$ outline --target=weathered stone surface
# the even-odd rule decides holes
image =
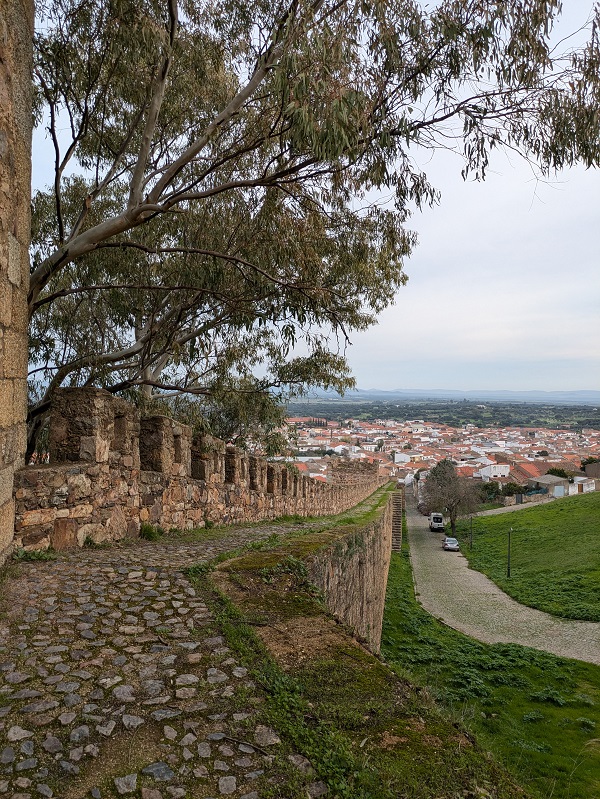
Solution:
[[[310,799],[319,799],[317,798],[323,796],[328,793],[328,789],[325,783],[318,781],[319,782],[314,782],[307,786],[307,792]]]
[[[77,519],[61,517],[54,520],[52,531],[50,533],[50,541],[53,548],[58,551],[74,547],[78,544],[78,539],[77,534],[79,526]]]
[[[133,793],[137,790],[137,774],[130,774],[123,777],[115,778],[114,783],[116,789],[120,796]]]
[[[124,714],[122,718],[123,724],[127,730],[134,730],[144,723],[144,719],[138,716],[126,714]]]
[[[7,739],[9,742],[13,742],[25,739],[33,736],[35,734],[33,732],[25,729],[17,725],[10,727],[7,733]]]
[[[288,756],[288,760],[302,773],[309,774],[313,771],[310,761],[305,757],[299,754],[292,754]]]
[[[42,743],[43,748],[49,753],[53,754],[62,751],[63,745],[61,741],[55,736],[49,735]]]
[[[392,506],[389,501],[383,513],[372,525],[362,529],[359,534],[362,540],[360,548],[349,540],[338,542],[334,545],[318,551],[312,559],[308,569],[310,579],[323,593],[326,605],[335,616],[349,626],[361,638],[367,640],[370,650],[378,654],[380,647],[387,578],[391,554]]]
[[[222,777],[218,780],[219,792],[223,795],[229,795],[235,793],[237,786],[237,779],[233,776],[228,776]]]
[[[170,781],[174,778],[175,774],[171,768],[165,762],[156,762],[142,769],[143,774],[152,776],[157,781]]]
[[[127,703],[134,702],[136,699],[133,686],[129,685],[120,685],[114,688],[112,692],[114,696],[118,701]]]
[[[228,647],[201,591],[190,586],[184,568],[277,530],[252,528],[232,530],[231,536],[197,544],[161,542],[160,547],[143,543],[63,555],[55,562],[29,564],[16,582],[19,597],[12,601],[16,635],[8,639],[2,672],[13,680],[7,684],[12,725],[0,720],[16,739],[4,757],[9,795],[20,789],[37,795],[35,785],[63,785],[68,795],[77,793],[78,778],[88,777],[95,757],[111,787],[98,789],[100,798],[116,795],[119,787],[133,796],[168,799],[189,795],[220,796],[254,795],[248,784],[264,775],[266,783],[273,763],[278,763],[277,776],[284,757],[277,730],[260,724],[262,695]],[[130,746],[128,731],[139,729],[136,738],[136,773],[123,776],[121,769],[110,772],[114,754],[123,745]],[[49,708],[42,730],[37,725],[42,716],[24,712],[31,705],[58,700],[56,707]],[[153,739],[144,761],[145,723],[150,731],[161,720],[162,739]],[[195,694],[193,700],[175,698],[176,690]],[[124,627],[138,628],[132,636],[119,629]],[[25,756],[21,772],[11,770]],[[81,633],[92,633],[94,637],[83,639]],[[255,718],[249,731],[246,721]],[[212,632],[203,636],[204,625]],[[274,755],[264,756],[268,747]]]
[[[96,727],[97,732],[101,735],[105,737],[110,737],[116,726],[116,722],[111,719],[106,724],[98,725]]]
[[[270,746],[280,744],[281,740],[277,734],[270,728],[263,725],[260,725],[256,727],[254,734],[254,739],[257,745],[262,746]]]
[[[83,725],[74,729],[70,734],[70,739],[71,743],[79,744],[84,742],[89,738],[90,732],[88,725]]]
[[[26,441],[27,369],[27,295],[29,284],[29,264],[28,253],[30,234],[31,136],[33,2],[3,2],[0,12],[1,47],[0,68],[0,563],[4,562],[12,547],[15,528],[15,505],[10,493],[14,470],[23,465]]]

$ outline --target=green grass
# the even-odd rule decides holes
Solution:
[[[428,688],[436,699],[461,725],[465,725],[486,748],[512,771],[526,790],[540,799],[589,799],[600,795],[600,668],[514,645],[483,645],[447,627],[426,613],[415,600],[406,544],[402,553],[392,556],[383,631],[382,654],[401,676]]]
[[[457,534],[463,553],[469,560],[471,567],[484,573],[512,597],[521,603],[566,618],[594,621],[600,621],[600,492],[557,500],[541,506],[529,508],[516,512],[473,519],[473,551],[469,549],[469,521],[459,522]],[[511,578],[506,577],[508,532],[511,527]]]
[[[481,503],[478,508],[479,513],[480,512],[489,510],[493,510],[505,507],[503,503],[499,502],[491,501],[489,502]]]

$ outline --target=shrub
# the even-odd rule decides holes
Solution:
[[[141,523],[140,529],[139,536],[145,540],[152,541],[159,540],[164,533],[163,528],[147,523]]]

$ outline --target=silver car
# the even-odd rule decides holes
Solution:
[[[443,541],[442,546],[444,550],[451,551],[459,551],[460,549],[459,543],[457,539],[452,537],[446,537]]]

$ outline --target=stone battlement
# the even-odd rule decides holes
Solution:
[[[82,546],[87,538],[97,543],[138,535],[141,523],[146,522],[164,527],[191,528],[214,524],[229,524],[272,519],[285,514],[322,515],[338,513],[356,504],[386,481],[378,476],[377,465],[332,461],[328,482],[315,481],[283,463],[272,463],[206,435],[193,436],[191,428],[163,415],[140,418],[137,408],[105,391],[92,388],[69,388],[58,390],[51,410],[49,440],[50,464],[20,469],[15,475],[15,546],[34,548]]]

